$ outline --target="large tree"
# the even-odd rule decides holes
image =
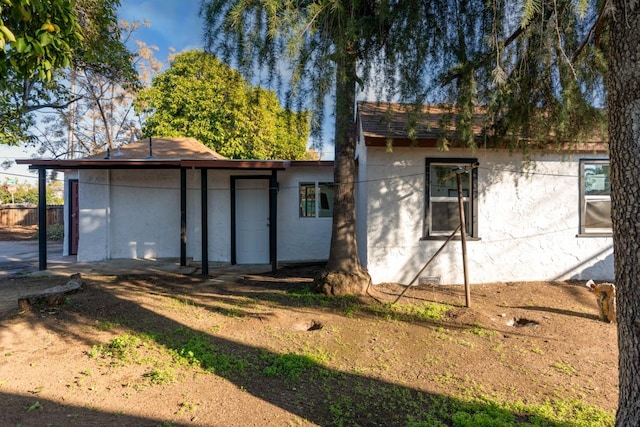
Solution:
[[[43,129],[38,136],[38,145],[40,153],[57,158],[76,158],[108,149],[113,149],[140,136],[140,126],[139,117],[134,114],[133,103],[140,87],[150,83],[151,77],[159,72],[164,65],[154,57],[157,48],[137,40],[138,49],[132,59],[138,74],[139,83],[133,81],[129,78],[118,78],[95,67],[73,68],[68,74],[71,85],[69,89],[71,98],[77,100],[66,109],[56,109],[56,114],[49,114],[41,118],[39,129]],[[132,40],[139,27],[150,25],[145,22],[130,22],[120,21],[122,43],[127,44]]]
[[[610,37],[608,59],[609,63],[608,96],[607,102],[609,122],[613,232],[618,312],[619,385],[619,403],[616,421],[618,427],[640,425],[640,259],[640,200],[637,195],[640,187],[640,1],[614,0],[608,5]]]
[[[141,91],[136,102],[137,111],[148,113],[143,130],[145,136],[159,135],[164,136],[188,136],[196,138],[222,155],[230,158],[243,159],[301,159],[306,157],[306,146],[308,135],[308,116],[305,112],[297,113],[282,108],[274,92],[249,84],[239,73],[217,59],[214,55],[198,50],[182,52],[174,57],[168,69],[154,77],[150,87]]]
[[[235,63],[246,77],[275,79],[283,61],[291,65],[290,102],[309,100],[318,122],[322,122],[325,98],[332,92],[335,100],[335,165],[334,176],[335,194],[331,250],[325,273],[316,281],[326,294],[363,294],[370,279],[359,260],[356,239],[354,199],[356,131],[354,109],[358,87],[376,93],[378,97],[410,103],[416,107],[407,114],[418,114],[418,106],[428,99],[455,105],[458,132],[452,140],[442,140],[443,149],[454,143],[474,147],[471,117],[476,104],[480,102],[491,107],[492,127],[487,127],[489,135],[518,135],[514,145],[526,138],[560,138],[571,135],[583,117],[596,117],[598,113],[585,96],[594,79],[583,78],[581,84],[572,84],[576,79],[567,77],[569,68],[582,77],[591,75],[580,67],[555,67],[555,71],[543,72],[546,66],[562,64],[563,43],[578,43],[581,22],[574,18],[566,25],[576,30],[570,38],[549,38],[551,26],[537,24],[566,12],[575,17],[573,0],[558,0],[559,8],[550,11],[540,7],[541,0],[530,0],[531,7],[520,25],[505,0],[495,0],[492,7],[479,0],[434,1],[428,2],[409,1],[327,0],[283,2],[276,0],[203,0],[201,13],[205,20],[205,42],[224,59]]]
[[[493,1],[490,8],[485,1],[467,0],[420,2],[408,1],[323,0],[283,2],[275,0],[247,1],[203,0],[201,12],[206,21],[205,38],[207,45],[226,60],[235,62],[246,77],[275,76],[283,61],[291,65],[291,91],[298,100],[311,100],[311,107],[321,123],[326,95],[331,92],[335,100],[335,176],[336,196],[331,249],[326,276],[320,282],[326,293],[363,293],[369,277],[360,266],[355,238],[354,193],[355,172],[354,161],[355,139],[354,106],[358,86],[383,98],[411,103],[417,106],[425,100],[453,104],[458,131],[451,140],[442,139],[442,149],[454,144],[474,147],[471,118],[474,109],[480,102],[488,111],[487,137],[509,139],[512,146],[579,138],[601,121],[602,114],[594,103],[593,88],[601,87],[604,62],[596,45],[581,43],[589,33],[590,23],[579,18],[589,9],[586,1],[562,0]],[[525,4],[521,18],[515,12],[519,4]],[[561,19],[564,33],[557,32]],[[416,109],[407,114],[418,114]]]
[[[432,31],[426,23],[425,14],[431,11],[417,2],[405,8],[398,8],[387,2],[355,1],[333,1],[283,2],[275,0],[251,1],[203,0],[201,14],[205,19],[205,43],[225,60],[236,64],[247,78],[259,78],[264,74],[273,82],[283,61],[292,65],[290,102],[309,100],[310,108],[315,112],[316,124],[322,123],[325,97],[330,93],[335,93],[335,129],[334,190],[335,194],[330,255],[325,274],[316,281],[326,294],[363,294],[370,280],[368,273],[362,268],[357,249],[354,201],[355,163],[354,159],[356,142],[354,109],[356,97],[356,86],[367,79],[374,64],[382,65],[393,89],[406,96],[421,74],[433,37],[413,38],[413,31]],[[313,134],[318,135],[320,127],[315,125]],[[407,66],[400,68],[395,67],[396,61]],[[394,18],[394,8],[402,15]]]
[[[294,65],[292,83],[306,82],[316,96],[311,98],[320,104],[331,87],[335,89],[336,108],[336,182],[343,193],[336,201],[330,268],[359,275],[353,222],[352,165],[354,124],[352,111],[356,85],[371,82],[371,69],[377,70],[382,89],[378,93],[393,99],[418,102],[425,94],[435,101],[456,103],[458,133],[455,139],[473,147],[469,116],[472,106],[482,104],[488,111],[487,135],[523,148],[551,141],[565,142],[599,134],[593,131],[603,123],[603,106],[607,109],[611,157],[612,208],[616,285],[618,289],[618,321],[620,361],[620,399],[616,422],[618,426],[640,425],[640,264],[637,257],[640,252],[640,198],[633,196],[640,182],[640,0],[502,0],[387,1],[327,0],[282,2],[275,0],[203,0],[201,12],[206,19],[206,36],[210,47],[236,61],[248,76],[255,70],[275,69],[285,57]]]

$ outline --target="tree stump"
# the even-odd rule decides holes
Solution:
[[[82,285],[82,281],[80,273],[71,275],[69,281],[65,284],[52,287],[38,293],[22,296],[19,297],[18,302],[20,309],[26,310],[33,306],[38,306],[42,305],[51,306],[60,306],[65,302],[67,295],[83,290]]]

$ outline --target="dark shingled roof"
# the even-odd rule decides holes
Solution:
[[[417,109],[411,104],[375,102],[358,102],[357,118],[367,146],[387,147],[392,146],[400,147],[407,146],[434,147],[438,146],[438,138],[446,137],[451,146],[465,146],[459,139],[455,126],[458,119],[456,106],[437,104],[426,104]],[[608,145],[596,131],[591,137],[584,141],[578,143],[538,144],[535,148],[553,151],[592,152],[608,152]],[[482,107],[475,107],[472,119],[472,129],[474,136],[477,140],[484,137],[483,132],[486,125],[486,115]],[[500,144],[492,141],[493,148],[507,148],[506,144]]]
[[[382,140],[393,139],[394,141],[403,140],[429,141],[434,142],[441,136],[446,136],[451,139],[456,139],[456,125],[457,115],[454,107],[428,104],[417,110],[412,105],[395,103],[361,102],[358,105],[358,118],[368,145],[374,145]],[[481,109],[476,108],[473,119],[474,124],[472,128],[475,136],[481,136],[483,116]]]

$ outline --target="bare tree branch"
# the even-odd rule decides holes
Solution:
[[[49,108],[59,110],[67,108],[70,105],[78,101],[84,97],[82,96],[78,96],[73,99],[61,104],[55,103],[42,104],[30,105],[23,107],[25,113],[29,113],[35,111],[46,108]]]

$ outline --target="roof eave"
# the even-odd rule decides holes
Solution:
[[[225,169],[270,170],[283,170],[290,167],[291,161],[277,160],[270,161],[250,160],[194,159],[125,159],[117,160],[112,158],[110,159],[90,159],[68,160],[36,159],[17,159],[15,163],[23,165],[29,165],[31,169],[143,169],[192,168]]]
[[[365,145],[369,147],[387,147],[390,143],[392,147],[438,148],[438,138],[430,138],[412,139],[405,137],[388,138],[379,136],[365,136]],[[609,144],[605,142],[584,142],[582,143],[567,143],[559,144],[549,143],[545,146],[536,146],[531,148],[532,150],[552,152],[595,153],[609,153]],[[502,146],[492,146],[491,149],[501,150],[499,149],[514,150],[514,147],[508,147],[506,143]],[[455,144],[450,148],[466,148]],[[480,138],[475,139],[480,143]]]

